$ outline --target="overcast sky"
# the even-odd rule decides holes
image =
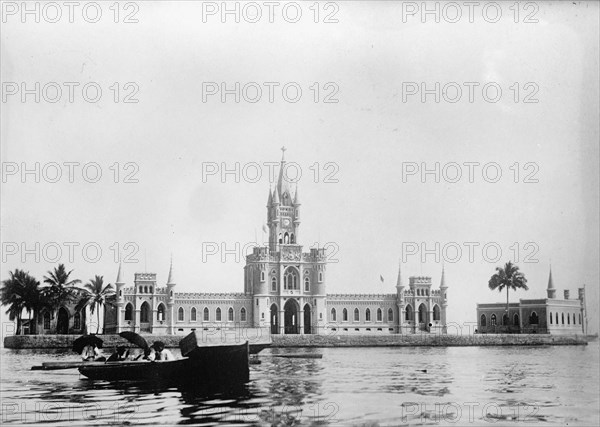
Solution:
[[[401,2],[337,2],[337,7],[320,3],[318,24],[309,3],[301,3],[302,17],[293,24],[294,9],[283,16],[281,2],[270,24],[266,7],[259,23],[248,23],[255,11],[247,8],[237,24],[233,16],[203,15],[202,3],[182,2],[137,2],[138,10],[120,8],[119,22],[130,13],[139,23],[114,23],[114,11],[104,2],[100,21],[92,25],[75,9],[73,23],[68,23],[66,8],[59,23],[49,23],[55,12],[47,9],[37,24],[32,17],[4,10],[1,33],[2,113],[2,280],[15,268],[23,268],[39,278],[56,265],[54,247],[63,247],[61,260],[84,282],[98,273],[113,284],[117,271],[115,249],[140,261],[123,263],[129,285],[135,272],[157,272],[160,285],[166,282],[171,253],[174,261],[178,291],[243,291],[243,259],[232,253],[221,262],[221,246],[230,250],[262,238],[269,184],[267,162],[278,162],[285,144],[287,160],[298,163],[303,173],[298,185],[302,206],[299,240],[306,250],[317,242],[336,251],[328,268],[328,293],[392,293],[403,248],[440,243],[441,260],[404,253],[403,276],[430,275],[438,287],[444,257],[449,292],[448,321],[475,321],[475,303],[506,300],[486,286],[496,266],[514,258],[529,280],[530,291],[513,293],[510,299],[544,297],[550,262],[558,292],[586,285],[591,329],[597,332],[599,267],[598,157],[598,3],[537,2],[537,9],[520,10],[517,24],[509,3],[502,3],[502,18],[493,24],[477,9],[470,24],[466,8],[458,23],[448,23],[455,13],[448,9],[438,22],[419,11],[403,20]],[[451,183],[457,169],[448,166],[438,184],[430,174],[423,184],[420,173],[403,178],[403,169],[415,164],[433,169],[436,162],[463,164],[461,180]],[[218,173],[202,178],[207,167],[239,168],[253,179],[252,161],[264,166],[258,183]],[[229,89],[255,81],[264,91],[254,104],[255,86],[249,85],[237,104],[233,96],[207,95],[207,88],[219,88],[223,81]],[[440,82],[440,101],[408,92],[424,82],[429,90]],[[89,83],[89,99],[98,85],[103,92],[97,103],[84,100],[81,87]],[[503,175],[493,184],[494,167],[483,177],[481,165],[496,162]],[[22,103],[22,82],[31,90],[40,82],[40,103],[30,93]],[[22,263],[22,243],[32,250],[40,242],[39,263],[29,254]],[[82,174],[82,165],[95,161],[103,176],[95,184],[92,165]],[[40,163],[40,182],[31,174],[21,177],[22,163],[32,170]],[[281,88],[289,82],[288,100],[301,87],[299,102],[285,101]],[[478,162],[471,183],[464,162]],[[65,162],[78,162],[71,184]],[[50,183],[56,172],[52,162],[62,165],[62,179]],[[78,83],[71,103],[65,82]],[[79,243],[69,263],[67,242]],[[274,98],[270,103],[265,82],[273,82]],[[52,103],[57,85],[64,89],[57,103]],[[497,86],[503,91],[497,102],[491,102]],[[456,103],[447,101],[456,97],[456,86],[464,91]],[[495,262],[495,247],[503,249],[501,258]],[[93,245],[103,250],[96,263]],[[473,88],[473,102],[469,102],[468,85]],[[127,94],[138,103],[123,103]],[[467,244],[475,248],[470,262]],[[81,250],[88,243],[87,261]],[[528,15],[538,23],[523,22]],[[326,16],[339,22],[323,23]],[[206,255],[217,246],[220,253]]]

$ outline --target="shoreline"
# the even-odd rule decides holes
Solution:
[[[420,335],[357,335],[350,334],[346,335],[273,335],[271,348],[298,348],[302,347],[313,348],[342,347],[453,347],[476,346],[536,346],[559,345],[586,345],[594,338],[581,335],[518,334],[501,334],[451,335],[424,334]],[[71,348],[73,342],[79,335],[15,335],[4,338],[4,348],[11,349],[66,349]],[[177,348],[179,341],[184,337],[180,335],[144,335],[148,342],[159,340],[164,342],[166,347]],[[110,348],[119,345],[130,345],[127,341],[119,336],[112,335],[98,335],[104,342],[104,348]],[[232,343],[241,342],[245,339],[238,338],[225,340]],[[251,336],[248,340],[252,342]]]

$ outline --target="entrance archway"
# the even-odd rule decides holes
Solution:
[[[420,304],[418,311],[419,328],[422,330],[428,330],[429,318],[427,309],[425,305],[424,304]]]
[[[69,324],[69,315],[67,310],[63,307],[61,307],[58,312],[57,325],[57,334],[68,334]]]
[[[278,310],[278,309],[276,304],[272,304],[270,308],[270,318],[271,334],[279,334]]]
[[[305,304],[304,309],[304,320],[303,324],[304,328],[304,334],[310,334],[312,333],[311,328],[311,309],[309,304]]]
[[[284,328],[285,334],[299,334],[299,318],[298,320],[299,307],[298,303],[293,299],[289,299],[284,306]]]

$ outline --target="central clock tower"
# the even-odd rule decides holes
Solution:
[[[279,251],[281,247],[288,245],[297,245],[300,220],[300,201],[299,201],[297,184],[294,185],[294,190],[293,195],[291,187],[293,182],[288,178],[287,168],[285,158],[285,146],[282,149],[282,157],[277,185],[273,190],[269,190],[269,194],[267,208],[267,223],[269,230],[269,247],[270,251]]]

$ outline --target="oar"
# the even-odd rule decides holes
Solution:
[[[271,354],[270,356],[274,357],[291,358],[297,358],[316,359],[320,359],[324,356],[321,354],[303,353],[299,353],[297,354]]]

